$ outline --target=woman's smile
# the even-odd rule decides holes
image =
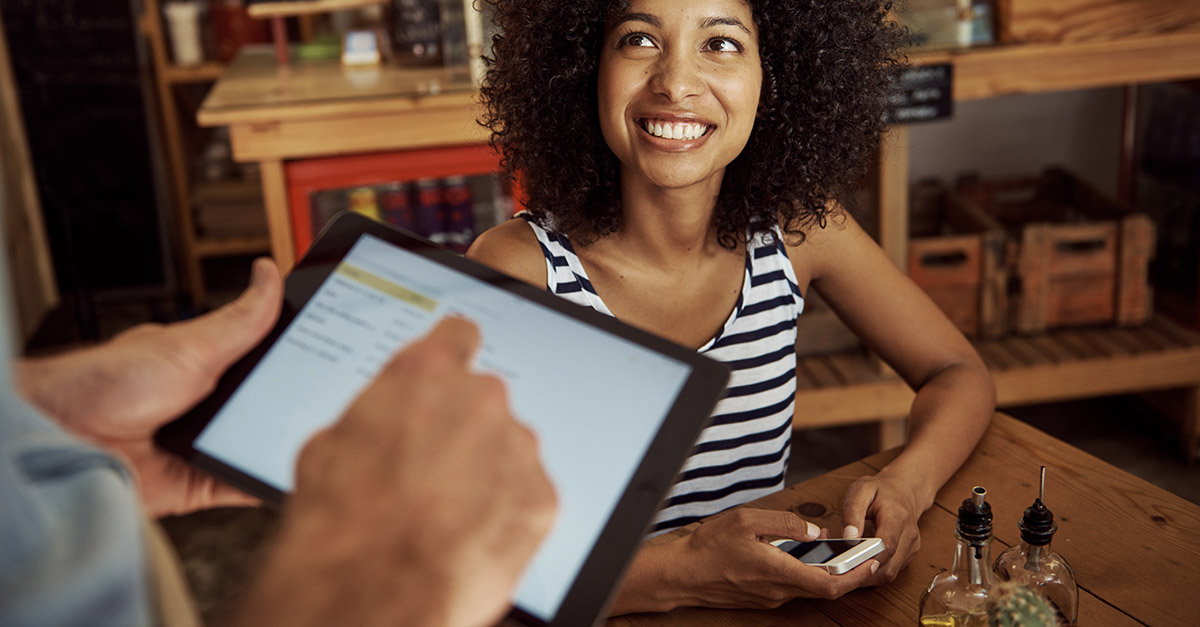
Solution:
[[[672,152],[683,152],[697,149],[706,144],[716,127],[712,124],[692,118],[682,118],[669,115],[655,114],[633,118],[633,124],[642,131],[642,140],[654,149]]]

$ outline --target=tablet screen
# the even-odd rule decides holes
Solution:
[[[560,501],[560,516],[519,584],[514,605],[550,623],[692,370],[691,366],[558,312],[368,234],[363,233],[197,438],[195,450],[287,493],[293,488],[295,459],[307,439],[336,419],[397,349],[424,334],[446,314],[459,314],[479,325],[482,341],[474,367],[504,379],[513,411],[539,438],[541,456]]]

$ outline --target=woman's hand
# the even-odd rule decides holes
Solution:
[[[842,505],[843,537],[848,538],[862,537],[868,520],[874,524],[873,536],[881,538],[885,545],[885,551],[881,556],[882,566],[869,582],[869,586],[892,581],[920,548],[920,536],[917,521],[928,506],[923,506],[911,483],[898,476],[887,473],[886,469],[876,475],[860,477],[848,489]]]
[[[702,524],[693,533],[674,541],[642,549],[636,558],[614,604],[614,614],[650,611],[668,611],[677,607],[692,606],[765,609],[777,607],[794,598],[801,597],[835,599],[863,585],[880,564],[873,559],[842,575],[831,575],[822,568],[806,565],[768,542],[776,537],[804,541],[819,538],[822,530],[791,512],[741,508]]]

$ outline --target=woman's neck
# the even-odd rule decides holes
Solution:
[[[660,267],[671,264],[694,262],[696,258],[710,255],[721,249],[711,220],[720,188],[721,176],[715,176],[703,182],[685,188],[669,189],[657,186],[636,176],[622,176],[621,184],[622,206],[622,229],[613,235],[611,243],[625,249],[625,254],[639,257]]]

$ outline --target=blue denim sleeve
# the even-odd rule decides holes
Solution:
[[[141,529],[141,515],[132,478],[116,459],[69,436],[18,397],[12,385],[12,316],[6,260],[0,258],[0,626],[146,625],[151,622],[145,549]]]

